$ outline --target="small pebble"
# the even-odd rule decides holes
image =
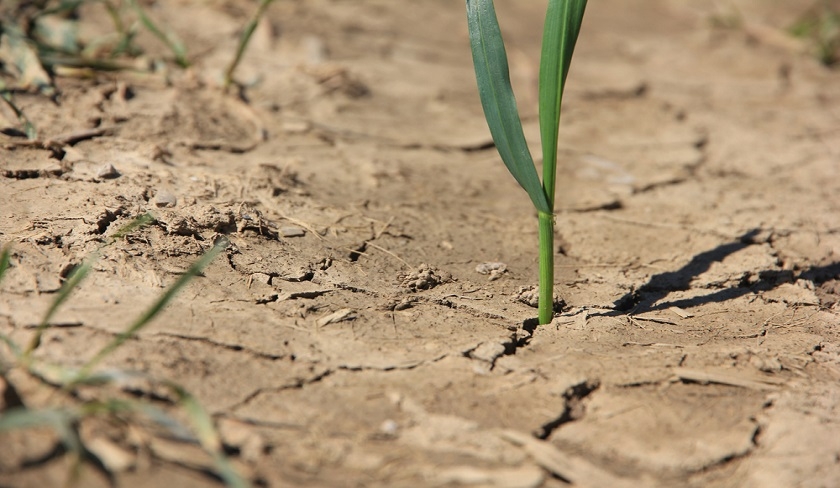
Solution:
[[[391,419],[386,419],[380,426],[380,431],[384,434],[388,436],[396,436],[399,432],[399,426],[397,422]]]
[[[165,190],[158,190],[155,195],[154,200],[155,206],[163,208],[164,207],[174,207],[177,203],[177,199],[175,195]]]
[[[305,235],[305,230],[298,227],[294,227],[290,226],[288,227],[282,227],[280,230],[280,235],[287,238],[294,237],[301,237]]]
[[[121,174],[111,163],[100,166],[98,169],[96,174],[97,178],[110,179],[118,178]]]
[[[498,272],[504,272],[506,269],[506,264],[499,262],[488,262],[477,265],[475,269],[477,273],[484,274],[490,274],[495,271]]]
[[[328,56],[328,51],[325,42],[319,37],[312,35],[304,37],[301,41],[301,47],[306,57],[306,61],[311,64],[320,64],[327,60]]]
[[[285,133],[294,134],[300,134],[308,132],[311,128],[310,124],[306,121],[299,121],[290,120],[283,122],[282,127]]]
[[[267,274],[261,273],[255,273],[251,274],[250,279],[252,282],[256,282],[268,285],[271,281],[271,276]]]

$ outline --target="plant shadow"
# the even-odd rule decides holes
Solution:
[[[638,313],[667,309],[672,307],[689,308],[705,304],[724,302],[752,293],[771,290],[785,283],[792,283],[799,279],[809,280],[817,284],[840,276],[840,262],[835,262],[822,266],[813,266],[799,271],[785,270],[766,270],[758,272],[757,281],[747,276],[735,287],[724,288],[702,296],[667,301],[663,301],[671,292],[689,290],[692,281],[710,269],[713,263],[722,261],[727,257],[747,247],[762,243],[755,239],[762,229],[752,229],[735,240],[696,255],[685,265],[677,270],[652,275],[648,282],[637,289],[632,290],[614,302],[615,311]]]

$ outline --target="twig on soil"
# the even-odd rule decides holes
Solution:
[[[682,381],[703,384],[718,384],[758,390],[773,390],[784,384],[785,380],[777,378],[760,378],[752,379],[725,373],[710,372],[686,368],[675,368],[673,371],[678,379]]]
[[[379,239],[382,235],[388,228],[392,222],[393,222],[395,217],[393,215],[374,236],[374,240]]]
[[[540,466],[556,476],[577,486],[607,486],[619,488],[627,488],[635,486],[634,482],[622,479],[580,457],[566,454],[549,442],[537,439],[524,433],[513,430],[503,430],[498,433],[499,437],[521,448]]]
[[[388,250],[369,241],[366,241],[366,245],[372,247],[385,253],[393,257],[403,263],[407,268],[412,268],[412,266],[404,260],[392,252]]]
[[[626,342],[621,345],[624,347],[630,346],[651,347],[664,347],[681,348],[686,347],[682,345],[668,343],[646,342],[636,342],[632,341],[630,342]]]
[[[628,318],[632,321],[638,320],[651,322],[676,326],[677,324],[674,322],[664,319],[652,317],[645,317],[637,315],[628,315]]]
[[[445,295],[441,297],[443,299],[453,297],[468,300],[481,301],[485,299],[481,298],[471,297],[455,294],[448,294],[450,295]]]
[[[223,151],[235,154],[240,154],[248,152],[254,149],[262,141],[256,141],[246,144],[236,144],[219,141],[196,141],[184,140],[178,143],[192,150],[200,150]]]
[[[82,141],[87,140],[106,135],[113,135],[116,128],[112,127],[102,127],[100,128],[77,131],[64,134],[44,140],[39,139],[22,141],[10,141],[4,145],[7,149],[11,147],[31,147],[50,150],[59,149],[63,146],[72,145]]]
[[[278,210],[274,204],[261,196],[257,196],[257,200],[265,207],[273,210],[278,217],[307,230],[320,240],[325,240],[323,236],[314,227],[314,226],[308,223],[289,216]]]
[[[618,217],[607,214],[594,214],[601,218],[624,224],[663,229],[689,231],[694,233],[710,235],[716,236],[731,240],[734,237],[714,230],[696,228],[675,224],[671,224],[652,222],[640,221]]]

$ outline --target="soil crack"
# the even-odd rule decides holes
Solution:
[[[277,355],[262,352],[236,344],[228,344],[217,342],[205,337],[198,337],[168,332],[158,332],[151,335],[154,336],[161,336],[184,340],[188,341],[197,342],[238,352],[245,352],[253,356],[274,361],[290,357],[290,354],[285,354]]]
[[[534,432],[534,436],[542,440],[549,438],[554,431],[564,424],[570,422],[580,419],[585,415],[585,405],[582,401],[593,392],[599,388],[600,384],[599,380],[592,380],[586,379],[567,388],[563,395],[565,403],[565,408],[558,417],[544,424]]]

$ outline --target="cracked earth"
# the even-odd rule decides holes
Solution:
[[[73,368],[119,333],[223,234],[232,243],[151,325],[107,359],[102,366],[180,383],[207,408],[238,471],[260,486],[711,487],[831,487],[840,485],[840,74],[821,66],[799,45],[778,40],[802,6],[756,1],[741,2],[742,27],[715,27],[713,6],[666,0],[590,2],[569,80],[561,134],[556,250],[557,316],[549,326],[535,325],[536,312],[523,297],[537,281],[537,224],[529,201],[498,160],[482,116],[473,78],[462,2],[435,0],[416,2],[307,0],[274,2],[238,74],[249,83],[244,101],[215,86],[247,14],[233,3],[178,1],[161,3],[156,12],[194,51],[196,67],[163,77],[117,74],[86,79],[58,78],[59,103],[23,93],[16,98],[50,144],[30,145],[0,134],[0,242],[12,244],[11,268],[0,287],[0,333],[26,344],[71,267],[99,249],[94,272],[52,320],[36,358]],[[219,486],[210,457],[195,445],[134,425],[99,425],[92,419],[85,438],[123,456],[102,469],[82,468],[83,486]],[[538,148],[536,93],[542,2],[497,1],[528,141]],[[49,430],[0,433],[0,485],[58,486],[72,461]],[[49,406],[54,397],[12,365],[9,350],[2,349],[1,408]],[[116,391],[88,391],[86,395],[130,394],[178,415],[172,399],[151,381],[134,381]],[[103,247],[117,229],[148,210],[155,224]]]

